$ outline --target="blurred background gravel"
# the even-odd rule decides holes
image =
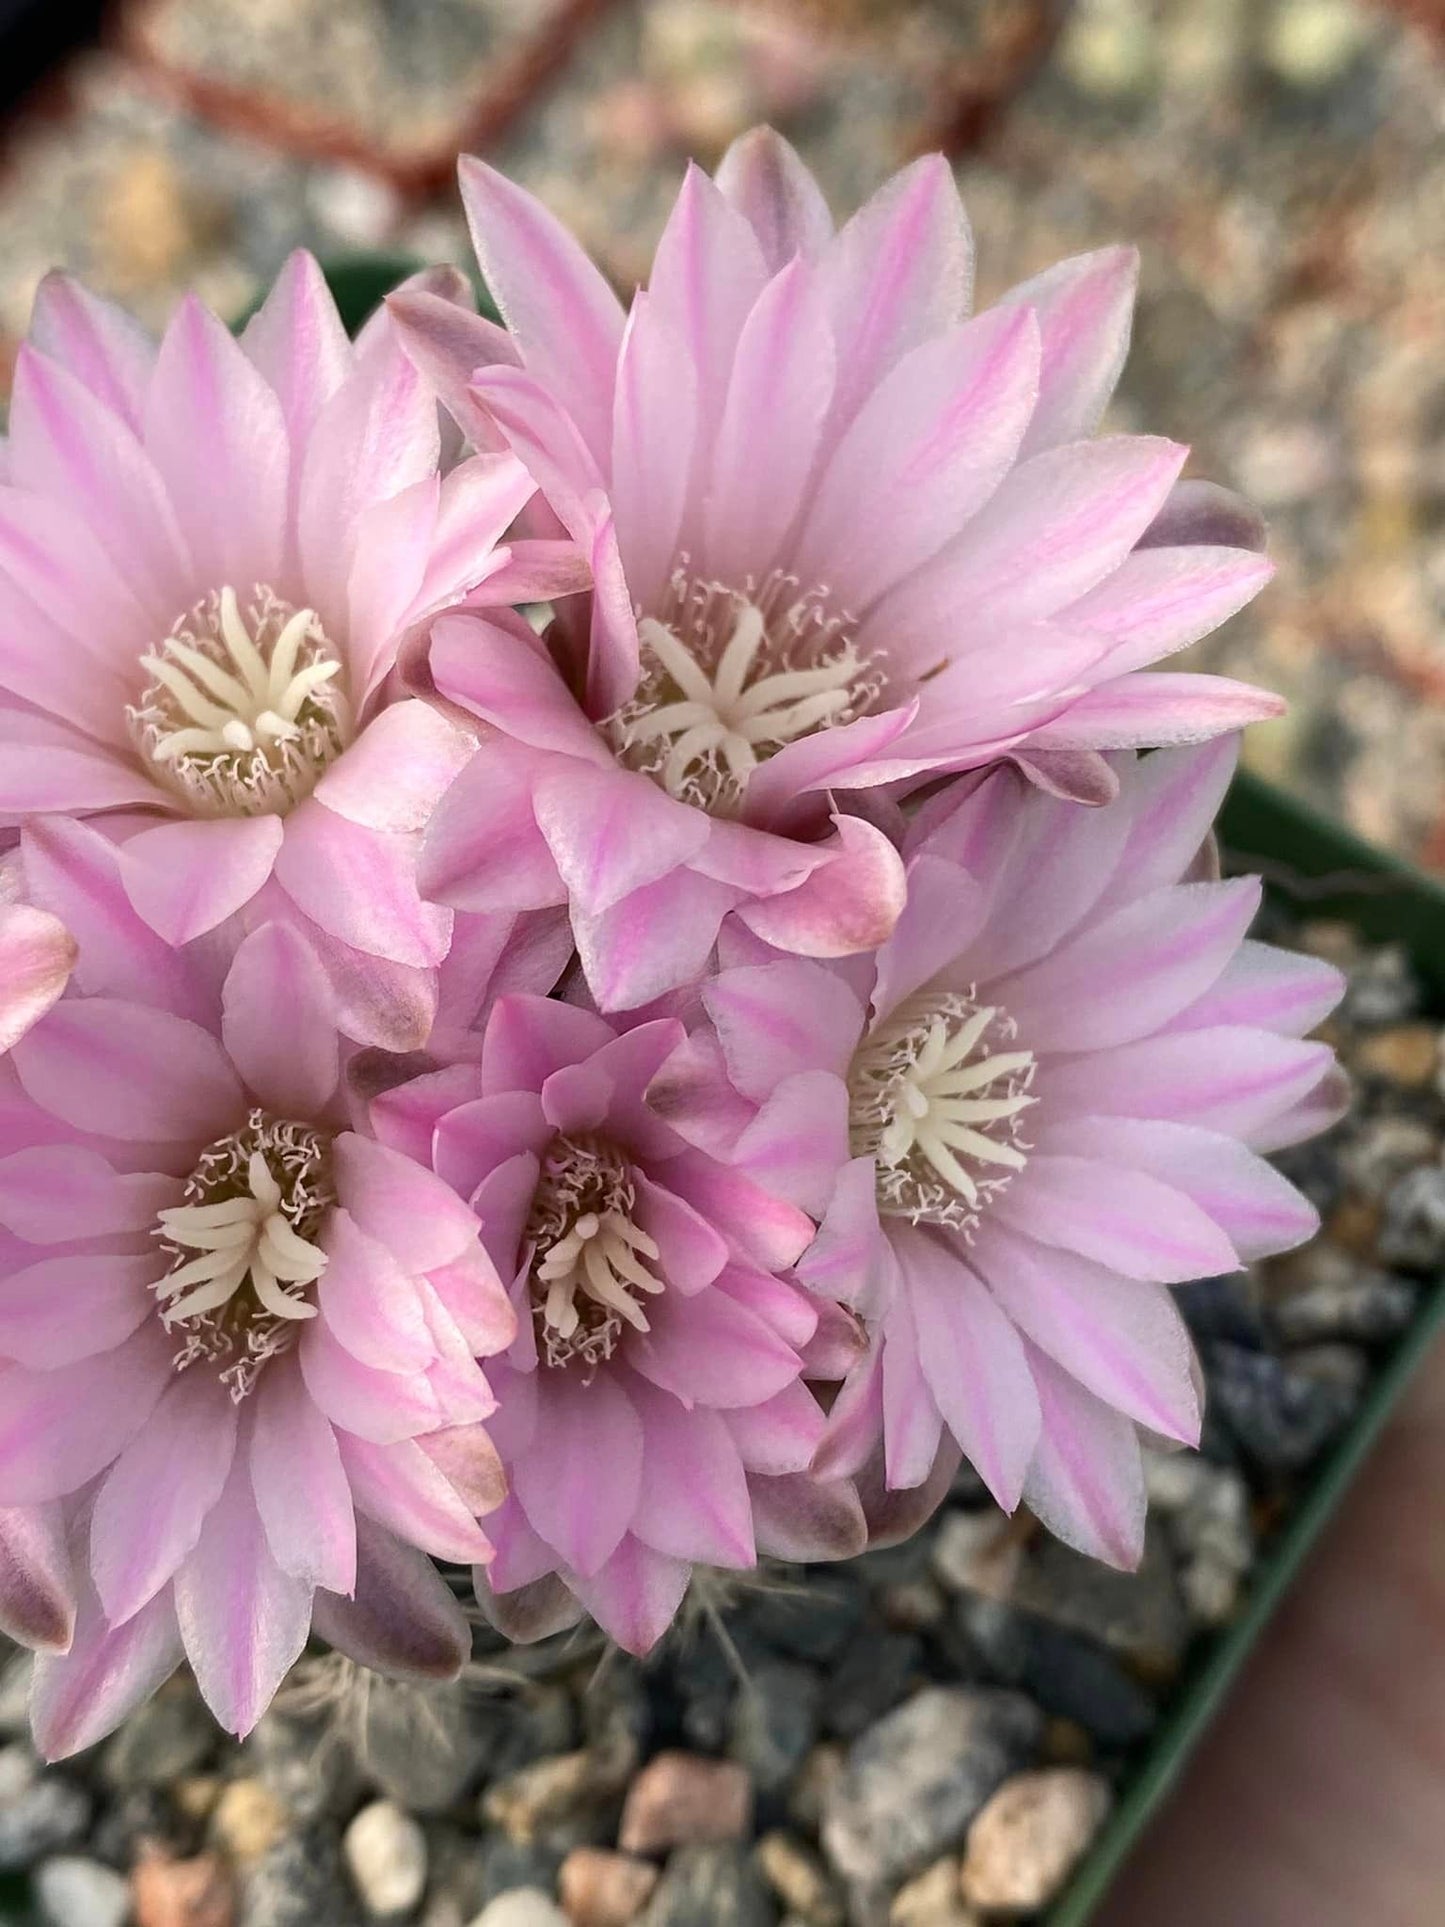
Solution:
[[[1435,0],[786,0],[118,0],[80,46],[13,105],[0,157],[0,377],[25,326],[35,282],[51,262],[63,261],[158,324],[183,287],[240,312],[298,241],[328,254],[386,247],[461,259],[466,249],[451,173],[459,145],[488,154],[572,222],[625,288],[640,278],[688,153],[713,163],[736,132],[765,117],[790,134],[845,212],[892,167],[934,145],[952,154],[977,233],[982,296],[1064,254],[1125,237],[1143,246],[1144,280],[1136,343],[1116,419],[1192,443],[1196,469],[1245,489],[1270,515],[1280,576],[1258,605],[1196,651],[1199,665],[1265,681],[1291,697],[1291,717],[1252,736],[1254,765],[1431,868],[1445,869],[1445,3]]]

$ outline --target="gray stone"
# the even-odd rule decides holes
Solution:
[[[900,1702],[923,1672],[923,1642],[917,1635],[865,1629],[857,1635],[830,1674],[822,1712],[827,1733],[842,1739],[854,1739]]]
[[[92,1809],[91,1795],[62,1772],[39,1772],[25,1747],[17,1745],[0,1750],[0,1872],[21,1870],[78,1842],[86,1832]]]
[[[392,1801],[376,1801],[363,1808],[350,1822],[343,1838],[343,1852],[356,1889],[370,1916],[388,1920],[410,1912],[419,1904],[426,1887],[428,1868],[427,1841],[420,1824]]]
[[[1189,1633],[1166,1538],[1156,1525],[1147,1532],[1143,1558],[1137,1572],[1121,1573],[1051,1539],[1041,1539],[1033,1548],[1015,1586],[1014,1604],[1096,1641],[1152,1676],[1168,1678],[1176,1671]]]
[[[1379,1256],[1387,1263],[1412,1271],[1431,1272],[1445,1266],[1445,1171],[1437,1162],[1408,1171],[1393,1187],[1388,1196],[1378,1244]]]
[[[352,1752],[341,1736],[345,1726],[334,1717],[295,1717],[272,1708],[260,1721],[246,1744],[252,1770],[302,1827],[326,1817],[339,1815],[355,1804],[361,1789],[360,1772]]]
[[[1290,1346],[1337,1339],[1373,1344],[1395,1339],[1411,1323],[1418,1301],[1418,1289],[1411,1281],[1362,1264],[1348,1253],[1321,1238],[1289,1262],[1284,1277],[1291,1288],[1271,1304],[1270,1320],[1281,1341]]]
[[[6,1658],[0,1669],[0,1738],[8,1739],[23,1737],[29,1733],[28,1703],[33,1662],[32,1654],[17,1650]]]
[[[1204,1364],[1215,1417],[1224,1421],[1247,1455],[1267,1471],[1296,1471],[1309,1464],[1348,1423],[1358,1405],[1359,1387],[1272,1356],[1221,1343],[1209,1348]]]
[[[1030,1762],[1041,1738],[1045,1719],[1039,1708],[1020,1694],[996,1689],[930,1687],[881,1720],[851,1746],[842,1774],[827,1796],[822,1829],[823,1845],[837,1870],[858,1894],[873,1900],[960,1844],[974,1815],[1006,1777]]]
[[[746,1767],[757,1788],[764,1793],[777,1792],[789,1782],[818,1738],[824,1689],[821,1676],[801,1663],[777,1660],[750,1669],[746,1686],[735,1695],[728,1748],[732,1758]]]
[[[127,1881],[107,1866],[80,1856],[59,1856],[43,1862],[34,1873],[34,1891],[41,1918],[50,1927],[122,1927],[130,1915],[130,1891]]]
[[[1419,1117],[1389,1112],[1352,1121],[1350,1134],[1340,1151],[1340,1170],[1348,1186],[1369,1203],[1383,1204],[1403,1178],[1420,1166],[1430,1164],[1439,1154],[1439,1133],[1430,1123]]]
[[[1422,988],[1407,951],[1401,945],[1387,944],[1361,951],[1349,968],[1347,993],[1337,1016],[1358,1025],[1385,1025],[1399,1022],[1418,1013],[1422,999]]]
[[[1146,1453],[1146,1476],[1151,1504],[1167,1517],[1179,1562],[1179,1588],[1191,1618],[1198,1625],[1212,1627],[1229,1623],[1237,1607],[1241,1583],[1253,1564],[1255,1546],[1249,1487],[1236,1469],[1214,1465],[1192,1453]]]
[[[814,1664],[830,1664],[840,1657],[861,1624],[866,1604],[860,1586],[837,1576],[822,1580],[810,1572],[805,1590],[785,1588],[763,1590],[751,1598],[738,1616],[757,1640],[774,1651]]]
[[[338,1839],[331,1827],[319,1826],[286,1836],[254,1863],[243,1880],[237,1927],[357,1927],[357,1910],[342,1862]]]
[[[779,1911],[769,1888],[745,1847],[734,1845],[682,1847],[673,1853],[646,1909],[639,1919],[639,1927],[776,1927]]]
[[[482,1776],[485,1742],[466,1719],[462,1689],[457,1683],[428,1689],[378,1677],[371,1684],[365,1704],[361,1732],[361,1758],[367,1778],[376,1789],[418,1814],[440,1814],[460,1801]]]
[[[1022,1689],[1048,1714],[1076,1722],[1104,1749],[1133,1745],[1148,1736],[1157,1723],[1157,1708],[1149,1692],[1106,1650],[1093,1641],[1034,1615],[976,1595],[961,1595],[955,1603],[955,1623],[967,1643],[957,1662],[964,1673],[982,1672],[991,1682]]]
[[[481,1880],[482,1896],[487,1901],[515,1889],[550,1889],[554,1887],[565,1851],[548,1843],[515,1840],[500,1829],[483,1835]]]
[[[176,1680],[130,1715],[107,1745],[102,1760],[102,1774],[111,1786],[124,1789],[167,1786],[201,1767],[215,1749],[220,1737],[215,1721],[187,1680]]]

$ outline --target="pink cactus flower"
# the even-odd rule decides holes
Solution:
[[[1208,881],[1196,866],[1235,759],[1228,743],[1112,761],[1122,792],[1111,807],[1089,812],[1032,790],[1009,768],[949,788],[923,810],[906,843],[910,899],[893,936],[872,957],[834,964],[774,956],[734,961],[701,991],[712,1026],[695,1033],[649,1095],[673,1126],[812,1211],[822,1228],[797,1272],[816,1291],[851,1302],[870,1324],[872,1344],[833,1404],[817,1471],[859,1477],[895,1526],[938,1500],[962,1450],[1006,1509],[1023,1499],[1063,1539],[1122,1567],[1140,1556],[1145,1506],[1137,1430],[1197,1443],[1200,1415],[1190,1340],[1167,1287],[1298,1245],[1316,1228],[1313,1208],[1259,1155],[1307,1137],[1339,1115],[1338,1073],[1327,1045],[1302,1040],[1342,993],[1337,971],[1246,938],[1259,898],[1259,880]],[[718,1103],[718,1069],[724,1067],[742,1108]]]
[[[854,1328],[782,1276],[814,1230],[806,1214],[686,1143],[651,1113],[644,1089],[686,1035],[682,1023],[665,1017],[624,1029],[566,1002],[514,995],[496,1003],[479,1061],[445,1069],[385,1095],[372,1106],[375,1129],[392,1151],[427,1160],[475,1209],[491,1261],[510,1283],[518,1335],[489,1373],[499,1404],[489,1427],[508,1473],[509,1495],[487,1522],[496,1557],[476,1578],[479,1597],[505,1632],[526,1639],[573,1621],[584,1607],[628,1651],[646,1652],[674,1618],[695,1563],[747,1570],[761,1553],[804,1560],[861,1550],[865,1526],[852,1486],[807,1473],[823,1432],[823,1412],[801,1380],[806,1369],[826,1372],[858,1356]]]
[[[481,1426],[495,1404],[477,1360],[512,1341],[514,1317],[467,1208],[435,1175],[349,1127],[330,994],[317,960],[291,925],[268,923],[247,934],[228,963],[205,944],[174,952],[133,912],[124,889],[123,852],[93,826],[52,817],[27,826],[21,850],[29,891],[78,935],[80,956],[69,992],[0,1062],[0,1505],[21,1519],[0,1559],[0,1593],[9,1623],[34,1624],[37,1576],[63,1594],[65,1561],[73,1568],[73,1624],[50,1625],[31,1702],[38,1743],[52,1758],[93,1743],[187,1658],[217,1719],[239,1734],[252,1727],[313,1630],[367,1664],[453,1673],[471,1650],[464,1619],[426,1554],[483,1563],[490,1547],[477,1521],[502,1495],[498,1460]]]
[[[58,919],[25,903],[0,902],[0,1051],[8,1050],[56,1003],[67,985],[75,959],[75,943]]]
[[[1213,677],[1148,671],[1248,601],[1269,576],[1255,518],[1220,491],[1178,481],[1186,450],[1151,436],[1092,437],[1125,355],[1137,263],[1127,248],[1068,260],[970,319],[971,243],[949,168],[936,156],[903,170],[836,234],[816,184],[784,141],[762,129],[740,140],[712,179],[693,167],[629,315],[575,243],[539,204],[480,162],[462,162],[462,189],[481,262],[511,334],[416,292],[392,303],[413,353],[474,441],[505,437],[593,568],[592,594],[565,600],[546,648],[522,626],[452,615],[436,625],[430,663],[436,689],[501,736],[454,784],[429,831],[423,872],[429,892],[455,905],[568,899],[592,995],[604,1009],[635,1008],[699,972],[728,911],[777,948],[824,958],[871,948],[885,938],[903,903],[897,860],[857,793],[1011,758],[1044,786],[1097,803],[1114,790],[1101,748],[1203,740],[1280,709],[1273,696]]]
[[[440,474],[437,406],[382,315],[349,344],[315,261],[297,253],[239,341],[195,299],[184,300],[156,349],[126,316],[60,275],[41,284],[30,338],[17,355],[0,511],[0,825],[45,812],[100,817],[120,846],[120,873],[133,906],[155,931],[179,946],[237,914],[298,922],[326,963],[353,1035],[402,1049],[424,1039],[451,918],[416,893],[415,850],[428,810],[469,756],[472,741],[424,703],[399,699],[391,672],[408,631],[465,592],[527,595],[525,558],[499,542],[533,487],[510,456],[480,456]]]

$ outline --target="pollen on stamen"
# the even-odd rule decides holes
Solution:
[[[639,621],[642,673],[632,699],[600,726],[621,762],[657,781],[669,793],[714,815],[733,816],[741,809],[751,772],[788,743],[852,720],[872,709],[881,695],[882,679],[852,641],[852,619],[831,609],[825,590],[804,590],[797,579],[779,572],[739,588],[696,579],[679,568],[658,614],[644,614]]]
[[[283,814],[310,794],[324,772],[351,740],[352,721],[340,659],[313,609],[293,607],[264,585],[255,588],[245,606],[230,585],[204,596],[140,662],[149,679],[127,717],[136,747],[155,775],[197,815],[208,817]]]
[[[313,1128],[253,1111],[244,1128],[206,1148],[186,1184],[183,1204],[160,1211],[155,1235],[170,1265],[154,1285],[162,1327],[178,1336],[177,1371],[210,1362],[235,1402],[249,1394],[265,1361],[292,1348],[299,1327],[317,1315],[317,1305],[307,1296],[324,1272],[328,1258],[315,1241],[332,1202],[326,1139]]]
[[[525,1236],[532,1252],[531,1287],[533,1314],[546,1363],[556,1368],[580,1359],[589,1372],[612,1356],[626,1328],[645,1334],[650,1326],[642,1301],[663,1292],[665,1283],[652,1270],[661,1255],[657,1243],[635,1222],[636,1190],[627,1161],[615,1148],[600,1140],[558,1135],[546,1155]]]
[[[875,1159],[878,1206],[882,1214],[969,1231],[987,1204],[1026,1165],[1029,1147],[1020,1127],[1033,1103],[1034,1055],[1018,1045],[1016,1024],[999,1008],[980,1004],[970,991],[919,995],[905,1002],[862,1043],[850,1071],[850,1138],[853,1154]]]

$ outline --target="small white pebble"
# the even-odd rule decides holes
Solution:
[[[506,1892],[496,1897],[472,1923],[470,1927],[570,1927],[566,1916],[547,1893],[535,1888],[521,1888]]]
[[[34,1886],[40,1914],[47,1927],[123,1927],[130,1917],[130,1894],[127,1882],[113,1870],[97,1862],[77,1856],[56,1856],[42,1863],[34,1872]]]
[[[416,1820],[390,1801],[378,1801],[362,1809],[347,1827],[343,1843],[346,1860],[360,1898],[372,1918],[388,1919],[410,1912],[421,1900],[427,1881],[427,1847],[424,1833]]]

